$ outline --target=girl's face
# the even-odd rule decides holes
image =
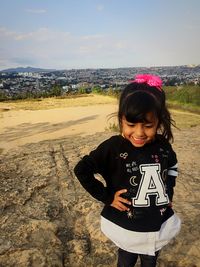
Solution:
[[[144,145],[153,141],[155,137],[157,130],[158,124],[158,120],[153,113],[149,112],[146,116],[146,121],[148,122],[135,122],[137,123],[128,122],[125,117],[122,117],[122,133],[123,137],[130,141],[134,147],[143,147]]]

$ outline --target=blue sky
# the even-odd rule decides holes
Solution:
[[[21,66],[28,66],[60,69],[83,68],[108,68],[149,66],[159,66],[200,64],[200,0],[194,0],[0,0],[0,69]]]

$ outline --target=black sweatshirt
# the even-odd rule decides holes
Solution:
[[[114,223],[128,230],[143,232],[154,231],[158,231],[164,221],[173,215],[173,211],[169,206],[169,201],[172,201],[173,195],[173,188],[175,185],[175,179],[177,175],[177,162],[176,155],[171,146],[162,135],[157,135],[154,142],[147,144],[143,147],[139,148],[134,147],[130,142],[120,135],[116,135],[103,142],[94,150],[80,160],[74,169],[75,174],[83,187],[96,199],[103,202],[105,205],[101,215]],[[126,212],[121,212],[110,205],[114,198],[114,194],[120,189],[127,189],[127,193],[123,197],[129,199],[132,203],[131,208],[134,215],[130,217]],[[103,177],[106,185],[105,185],[93,176],[98,173]]]

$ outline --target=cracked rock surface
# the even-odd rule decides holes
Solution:
[[[7,267],[64,267],[116,267],[116,258],[117,248],[100,232],[99,221],[102,204],[92,198],[80,185],[73,172],[73,168],[78,160],[112,134],[104,132],[94,136],[80,137],[75,136],[64,139],[47,141],[27,145],[0,156],[0,267]],[[174,208],[182,220],[182,228],[179,236],[162,250],[158,263],[158,267],[200,267],[200,199],[199,195],[200,189],[200,169],[199,165],[200,155],[200,141],[199,134],[200,126],[180,131],[175,131],[175,141],[174,148],[178,155],[180,173],[175,191]]]

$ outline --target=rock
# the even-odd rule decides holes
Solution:
[[[58,267],[62,266],[69,267],[116,267],[117,248],[100,232],[100,212],[103,205],[94,199],[83,189],[74,175],[73,169],[77,161],[102,141],[109,137],[111,133],[100,133],[95,136],[80,137],[76,136],[58,140],[44,141],[37,144],[30,144],[0,156],[0,267]],[[158,260],[158,267],[200,267],[200,226],[199,222],[200,214],[200,200],[199,196],[200,184],[199,162],[200,158],[199,150],[199,126],[180,132],[176,130],[174,147],[178,154],[180,173],[175,191],[174,208],[182,219],[182,228],[178,237],[163,249]]]

